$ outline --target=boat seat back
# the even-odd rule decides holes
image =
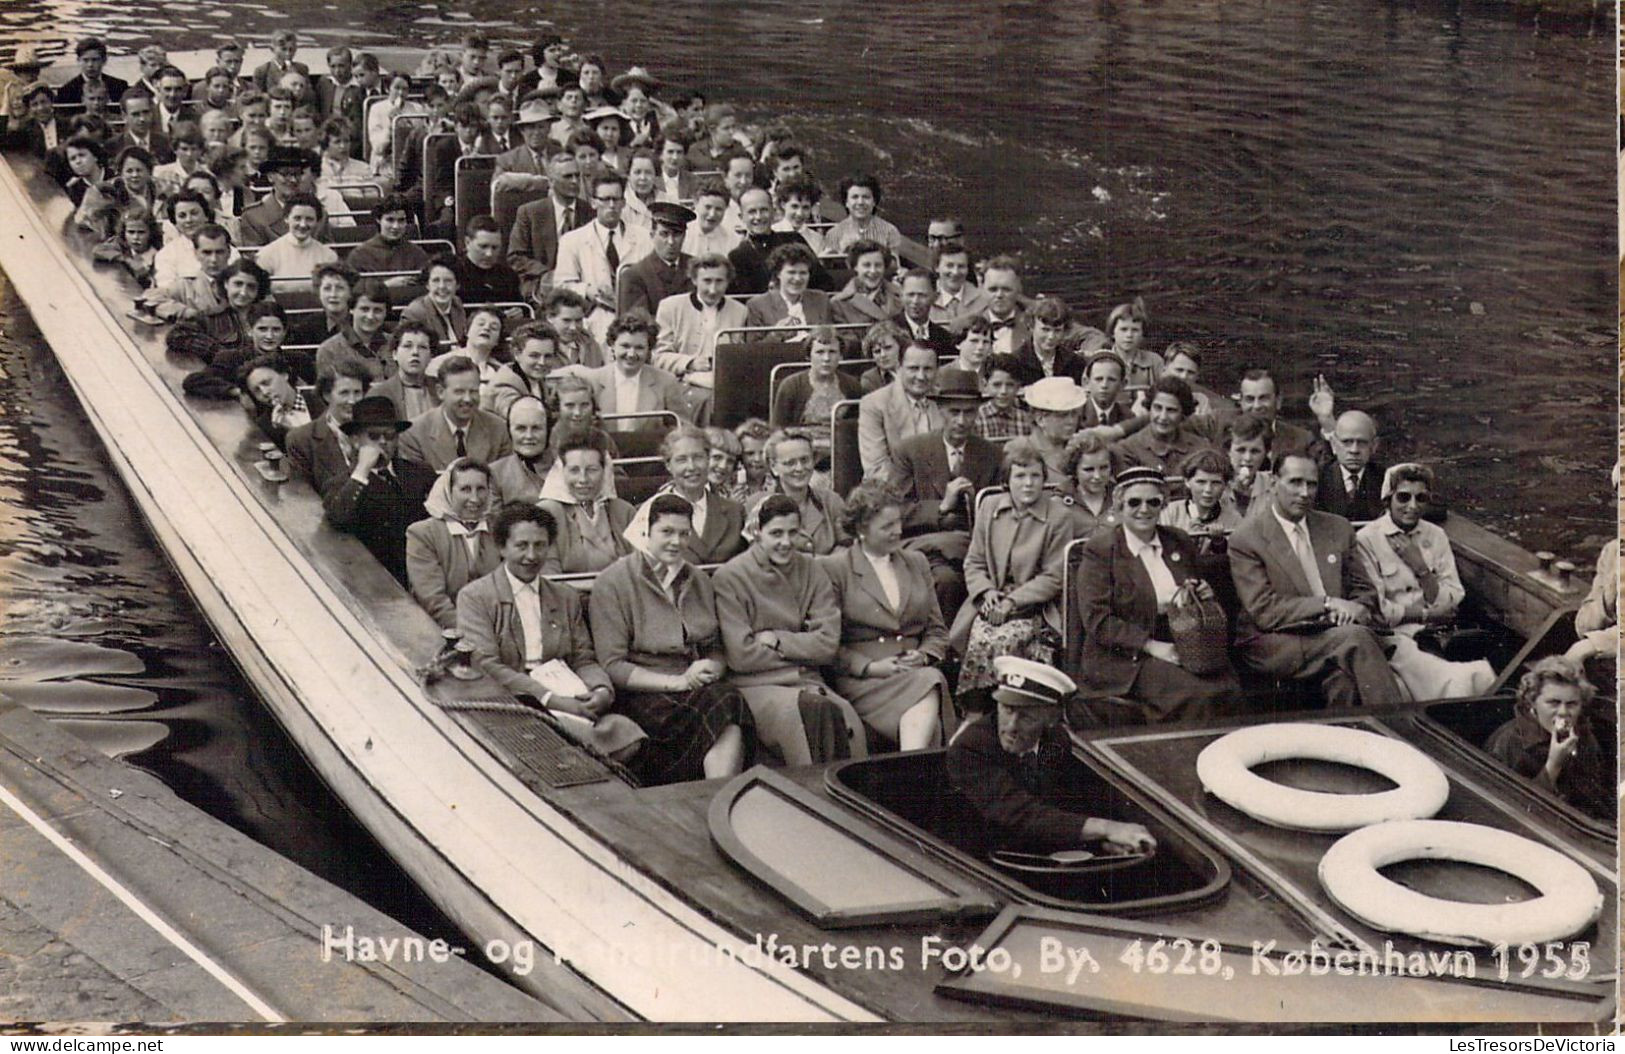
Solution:
[[[454,172],[454,221],[457,231],[457,244],[463,243],[468,224],[474,217],[491,214],[491,186],[494,175],[495,157],[490,155],[462,156],[456,160]],[[504,232],[501,245],[506,246],[507,237]]]

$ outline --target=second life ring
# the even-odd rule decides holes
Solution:
[[[1324,890],[1343,908],[1375,928],[1459,945],[1534,944],[1565,939],[1589,927],[1603,909],[1603,896],[1592,876],[1577,862],[1554,849],[1505,830],[1457,821],[1412,820],[1384,823],[1358,830],[1341,838],[1324,855],[1317,870]],[[1409,859],[1447,859],[1503,870],[1536,888],[1540,895],[1530,900],[1496,905],[1445,900],[1420,893],[1380,875],[1379,868]]]
[[[1414,747],[1396,738],[1338,725],[1306,723],[1276,723],[1238,729],[1214,741],[1200,752],[1196,764],[1199,780],[1207,790],[1231,806],[1263,822],[1290,829],[1326,832],[1346,831],[1390,820],[1432,817],[1443,806],[1449,794],[1448,780],[1438,765]],[[1394,789],[1370,794],[1342,794],[1296,789],[1265,779],[1249,770],[1258,763],[1289,758],[1317,759],[1371,769],[1397,784]]]

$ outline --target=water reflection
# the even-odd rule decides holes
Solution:
[[[212,637],[147,532],[47,347],[4,276],[0,273],[0,694],[35,709],[106,755],[121,756],[156,774],[190,802],[419,928],[450,935],[451,929],[331,796],[236,674],[228,655]]]

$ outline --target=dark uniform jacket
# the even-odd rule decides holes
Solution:
[[[987,847],[1042,853],[1081,846],[1085,816],[1059,807],[1062,774],[1070,753],[1067,736],[1058,725],[1045,731],[1035,754],[1020,757],[1006,752],[1000,742],[994,715],[987,715],[963,725],[947,748],[945,763],[949,785],[965,799],[976,815],[965,817],[969,830],[979,828]]]

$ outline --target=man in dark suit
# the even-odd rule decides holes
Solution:
[[[910,333],[914,340],[932,347],[943,358],[956,357],[958,341],[945,326],[930,320],[930,311],[936,297],[936,279],[930,272],[916,267],[906,272],[902,279],[901,288],[902,311],[892,318],[895,323]]]
[[[174,139],[178,123],[197,120],[197,112],[189,100],[190,84],[184,72],[177,67],[167,66],[159,73],[156,118],[157,129],[169,138]]]
[[[970,541],[970,503],[981,489],[997,484],[1002,471],[998,448],[975,433],[976,416],[983,399],[978,378],[967,371],[952,368],[940,370],[935,400],[945,419],[942,430],[904,439],[893,454],[892,485],[905,502],[903,529],[905,547],[923,552],[927,556],[942,611],[958,611],[966,596],[963,565]]]
[[[397,457],[398,436],[409,424],[397,419],[391,401],[378,395],[359,399],[342,431],[358,445],[353,470],[323,493],[323,509],[329,523],[356,536],[400,584],[407,585],[405,553],[407,527],[424,517],[423,504],[437,476],[430,467]]]
[[[1380,643],[1369,628],[1378,607],[1377,594],[1354,550],[1354,531],[1343,517],[1311,510],[1319,477],[1319,466],[1308,456],[1297,452],[1278,462],[1276,485],[1267,506],[1248,517],[1229,539],[1229,563],[1241,606],[1236,625],[1236,647],[1246,664],[1278,678],[1319,679],[1329,703],[1334,706],[1397,704],[1403,700]]]
[[[57,102],[66,105],[80,105],[83,101],[85,84],[89,82],[102,84],[107,89],[105,93],[110,104],[117,105],[128,87],[127,81],[102,72],[108,57],[106,42],[97,37],[85,37],[76,44],[75,53],[79,64],[80,72],[63,84],[57,95]]]
[[[1115,352],[1105,350],[1095,352],[1084,361],[1081,384],[1089,394],[1080,413],[1080,429],[1094,428],[1105,425],[1124,425],[1133,418],[1129,405],[1121,396],[1125,373],[1125,364]]]
[[[124,130],[108,145],[109,157],[115,156],[126,147],[139,146],[149,151],[160,165],[174,161],[174,154],[167,137],[156,129],[156,100],[153,94],[140,85],[134,85],[126,91],[120,101],[125,118]]]
[[[1015,357],[1021,369],[1018,379],[1025,386],[1049,376],[1067,376],[1082,385],[1086,359],[1074,350],[1073,342],[1076,338],[1069,308],[1059,297],[1041,296],[1027,315],[1030,326],[1030,337],[1015,350]],[[1119,421],[1107,421],[1113,425]]]
[[[1379,518],[1386,510],[1380,493],[1386,467],[1373,459],[1379,445],[1376,422],[1366,412],[1348,411],[1338,417],[1333,432],[1334,460],[1322,467],[1317,494],[1317,508],[1353,521],[1368,521]]]
[[[518,210],[508,244],[508,264],[520,275],[525,294],[538,300],[549,284],[548,280],[557,263],[559,235],[592,221],[594,213],[579,198],[580,168],[573,155],[560,148],[549,159],[549,193],[546,198],[525,204]]]
[[[693,282],[688,272],[691,257],[680,250],[688,224],[695,219],[695,213],[680,204],[666,202],[649,203],[654,250],[627,268],[620,276],[618,286],[618,313],[624,314],[631,310],[639,310],[653,318],[660,302],[670,296],[693,291]]]
[[[784,244],[807,244],[800,234],[794,231],[780,231],[772,229],[775,216],[770,195],[759,187],[744,191],[739,200],[739,209],[746,229],[740,242],[727,254],[736,274],[727,291],[731,294],[760,294],[768,289],[773,276],[769,266],[769,260],[774,250]],[[828,291],[834,287],[831,278],[815,257],[811,284],[813,288]]]
[[[993,659],[998,685],[993,692],[998,714],[975,717],[960,727],[947,748],[945,765],[950,786],[967,800],[976,815],[963,817],[962,827],[983,843],[981,847],[1041,854],[1099,844],[1107,854],[1148,852],[1157,846],[1153,835],[1142,825],[1087,815],[1063,806],[1089,807],[1086,802],[1071,799],[1065,771],[1073,763],[1069,739],[1060,725],[1062,705],[1077,690],[1073,681],[1056,669],[1012,655]]]
[[[298,48],[298,39],[295,31],[283,29],[274,33],[271,42],[272,59],[255,68],[252,77],[254,86],[263,92],[280,83],[282,76],[291,71],[296,71],[309,78],[309,66],[294,59]]]
[[[365,92],[354,76],[354,55],[347,46],[336,46],[327,51],[328,72],[315,78],[313,88],[320,117],[324,120],[333,116],[343,116],[355,123],[363,122],[362,110]]]
[[[332,370],[319,373],[316,392],[327,404],[326,412],[311,422],[290,430],[286,442],[287,456],[294,474],[309,481],[319,495],[338,484],[353,471],[356,454],[355,443],[342,430],[351,418],[354,406],[363,396],[370,381],[368,371],[359,364],[342,362]]]
[[[1271,374],[1266,369],[1250,369],[1244,372],[1240,387],[1239,409],[1243,412],[1252,413],[1270,422],[1273,437],[1270,446],[1273,463],[1278,467],[1285,457],[1295,454],[1305,454],[1315,460],[1317,467],[1328,460],[1329,452],[1325,441],[1306,429],[1278,419],[1282,398]]]

